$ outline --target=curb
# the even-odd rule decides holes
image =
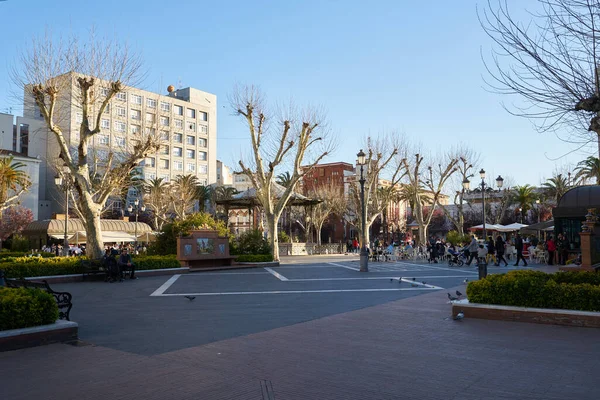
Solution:
[[[0,352],[44,345],[54,343],[74,341],[78,339],[78,324],[71,321],[57,320],[54,324],[31,327],[10,330],[0,331]]]
[[[84,281],[82,274],[72,274],[68,275],[39,276],[33,277],[26,277],[25,280],[40,281],[46,280],[49,283],[61,283],[80,282]],[[150,276],[185,274],[190,272],[188,267],[180,267],[178,268],[157,269],[149,270],[142,270],[136,271],[136,275],[149,277]],[[104,276],[103,271],[90,276],[86,276],[86,280],[94,280],[95,276]]]
[[[579,311],[573,310],[533,308],[471,303],[452,304],[452,316],[455,317],[461,310],[466,318],[472,318],[507,321],[557,325],[579,327],[600,328],[600,312]]]

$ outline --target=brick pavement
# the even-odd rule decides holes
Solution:
[[[263,332],[151,356],[146,356],[95,346],[54,345],[0,354],[1,397],[14,400],[39,398],[56,399],[262,399],[260,381],[266,379],[272,382],[276,399],[526,399],[600,399],[600,388],[596,383],[600,362],[599,330],[591,329],[479,320],[454,321],[445,319],[451,314],[444,290]]]

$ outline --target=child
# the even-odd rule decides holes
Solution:
[[[478,247],[477,255],[478,263],[486,263],[486,259],[488,252],[487,247],[482,244],[481,243]]]

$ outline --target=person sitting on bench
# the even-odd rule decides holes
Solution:
[[[103,257],[102,262],[104,268],[106,272],[106,277],[105,281],[114,282],[120,277],[120,269],[118,265],[116,259],[111,253],[110,249],[107,249]]]
[[[123,275],[123,270],[127,269],[132,271],[131,272],[130,279],[137,279],[137,277],[135,277],[135,266],[132,260],[131,256],[128,252],[126,248],[124,248],[121,253],[118,260],[118,264],[120,271],[120,275],[122,279]]]

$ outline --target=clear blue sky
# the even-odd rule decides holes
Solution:
[[[493,175],[511,176],[517,184],[538,184],[542,178],[549,177],[555,168],[585,158],[588,153],[580,152],[557,161],[550,161],[568,152],[571,148],[550,134],[538,134],[529,121],[509,115],[500,104],[511,100],[485,91],[482,77],[485,73],[479,50],[489,51],[490,43],[480,27],[476,14],[477,0],[392,1],[324,0],[293,1],[106,0],[98,2],[75,0],[9,0],[0,4],[0,111],[19,106],[11,96],[8,69],[33,34],[42,34],[46,26],[58,33],[76,32],[84,36],[92,23],[101,34],[118,35],[141,51],[149,70],[145,89],[164,92],[167,84],[190,86],[216,94],[220,103],[218,121],[218,157],[232,166],[244,150],[248,135],[242,122],[223,106],[235,83],[257,84],[274,100],[284,101],[292,97],[296,103],[321,105],[327,110],[332,129],[342,138],[335,155],[328,160],[353,162],[365,134],[396,130],[403,132],[434,152],[464,141],[481,153],[483,167]],[[511,2],[517,6],[533,2]]]

